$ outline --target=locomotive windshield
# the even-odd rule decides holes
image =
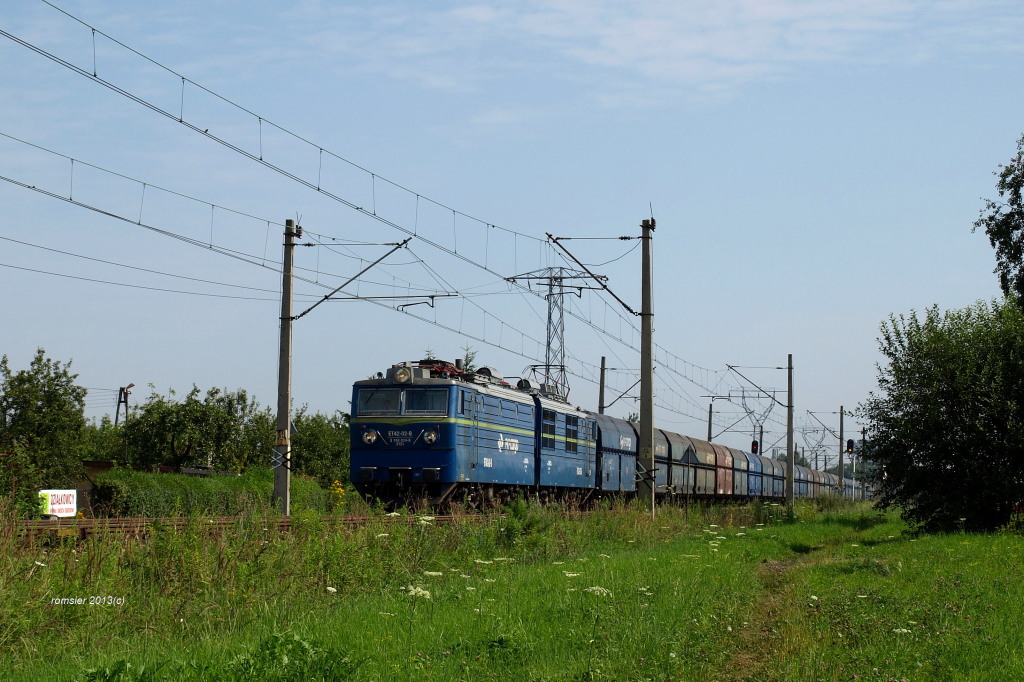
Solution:
[[[397,389],[372,389],[368,390],[359,390],[357,413],[361,415],[371,414],[376,415],[398,415],[400,410],[401,391]]]
[[[409,388],[405,389],[378,389],[364,388],[358,392],[357,414],[361,416],[366,415],[396,415],[400,414],[421,415],[446,415],[448,410],[448,389]]]
[[[405,389],[405,395],[404,414],[447,414],[447,406],[448,389]]]

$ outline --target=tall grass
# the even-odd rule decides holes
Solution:
[[[439,526],[426,515],[398,525],[382,514],[367,526],[352,531],[312,513],[296,515],[289,535],[272,531],[269,517],[247,516],[232,530],[212,532],[197,521],[181,532],[158,528],[146,542],[99,536],[86,541],[23,546],[10,532],[0,532],[0,581],[9,597],[0,607],[0,663],[15,679],[114,680],[225,680],[262,678],[283,680],[348,679],[687,679],[828,679],[832,671],[865,671],[860,662],[890,659],[886,674],[959,671],[974,657],[955,663],[949,651],[899,658],[886,647],[906,620],[929,623],[927,645],[955,646],[977,631],[939,619],[899,612],[940,593],[975,621],[990,624],[1010,610],[978,586],[996,580],[1007,595],[1020,596],[995,552],[1024,551],[1019,536],[1005,536],[985,553],[959,559],[960,583],[940,583],[941,565],[954,557],[942,540],[922,556],[929,541],[905,537],[898,522],[861,507],[824,513],[802,504],[793,523],[779,522],[780,509],[766,506],[663,508],[654,519],[642,508],[618,503],[590,516],[516,502],[504,516]],[[123,603],[88,605],[53,604],[54,597],[123,596]],[[1013,650],[1010,626],[992,629],[989,652]],[[902,618],[892,626],[864,625],[870,605]],[[973,536],[956,536],[965,551],[981,548]],[[978,607],[978,594],[995,605]],[[855,624],[845,631],[835,620]],[[914,638],[926,635],[907,625]]]

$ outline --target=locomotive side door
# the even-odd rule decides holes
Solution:
[[[480,464],[479,456],[480,442],[480,435],[479,414],[482,409],[482,395],[475,391],[467,391],[465,395],[466,399],[466,417],[469,422],[467,456],[470,480],[476,480],[475,470]]]

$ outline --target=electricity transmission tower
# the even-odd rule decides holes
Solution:
[[[578,297],[582,297],[582,290],[595,288],[572,282],[579,280],[593,280],[592,276],[584,272],[562,267],[548,267],[508,278],[508,281],[536,281],[546,286],[547,315],[545,361],[543,365],[532,365],[528,368],[540,378],[544,393],[567,397],[569,390],[565,362],[564,327],[564,295],[573,293]]]

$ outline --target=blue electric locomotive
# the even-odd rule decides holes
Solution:
[[[357,382],[353,386],[351,466],[353,483],[361,493],[392,501],[427,499],[433,506],[454,498],[477,503],[502,500],[530,487],[545,497],[556,492],[577,491],[590,494],[602,473],[596,458],[596,428],[593,416],[545,394],[537,384],[523,378],[513,387],[495,371],[485,366],[473,372],[464,372],[460,362],[454,364],[432,359],[398,364],[376,378]],[[621,486],[620,466],[616,460],[615,490]],[[628,484],[632,486],[632,472],[627,465]]]

